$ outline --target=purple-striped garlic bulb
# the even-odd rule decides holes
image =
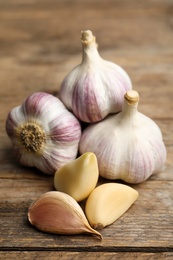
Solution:
[[[157,124],[153,120],[141,113],[137,110],[139,98],[139,94],[135,91],[131,90],[126,93],[123,111],[115,115],[111,115],[100,122],[91,125],[86,128],[83,133],[80,141],[79,148],[80,153],[82,154],[89,151],[95,153],[98,161],[99,172],[102,177],[109,179],[120,179],[128,183],[140,183],[149,178],[152,174],[162,170],[166,160],[166,149],[163,140],[161,131]]]
[[[6,131],[12,142],[14,153],[20,163],[26,166],[35,167],[47,174],[54,174],[56,170],[57,170],[66,163],[75,159],[77,155],[79,142],[81,135],[81,127],[79,122],[73,114],[67,110],[63,103],[56,97],[50,94],[42,92],[37,92],[28,97],[21,106],[13,108],[8,115],[6,122]]]
[[[61,86],[60,93],[60,98],[69,110],[73,111],[77,118],[85,122],[97,122],[101,120],[111,113],[115,113],[121,111],[123,106],[124,100],[124,95],[128,90],[132,89],[131,81],[127,73],[118,65],[112,62],[104,60],[100,56],[98,52],[97,45],[95,38],[90,30],[86,30],[81,32],[81,39],[83,50],[82,62],[71,71],[64,79]]]

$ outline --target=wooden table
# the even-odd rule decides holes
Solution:
[[[0,166],[0,259],[60,259],[126,259],[173,259],[173,0],[144,1],[110,0],[104,1],[94,0],[44,0],[40,1],[28,0],[0,0]],[[89,235],[80,235],[70,236],[54,235],[40,232],[30,225],[27,219],[27,211],[30,203],[43,193],[53,189],[53,176],[48,176],[36,170],[21,166],[12,155],[11,142],[5,133],[5,122],[8,112],[14,107],[20,104],[29,95],[37,91],[44,91],[52,93],[57,93],[63,78],[71,69],[81,61],[81,54],[80,31],[90,28],[96,36],[99,44],[99,52],[104,59],[110,60],[122,66],[129,74],[133,83],[133,88],[139,92],[141,98],[139,107],[139,111],[150,117],[158,124],[162,131],[167,150],[167,161],[163,171],[153,176],[143,183],[133,186],[140,194],[139,198],[133,206],[120,218],[113,224],[101,231],[103,238],[102,242]]]

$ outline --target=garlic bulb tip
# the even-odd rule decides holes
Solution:
[[[127,91],[124,97],[127,102],[132,105],[136,105],[139,101],[139,95],[137,91],[133,90],[128,90],[130,91]]]
[[[95,41],[95,35],[94,37],[91,30],[84,30],[86,31],[81,31],[81,40],[83,44],[88,44],[93,41]]]

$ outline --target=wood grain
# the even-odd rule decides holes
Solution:
[[[106,0],[73,0],[44,0],[40,1],[30,0],[0,0],[0,112],[0,249],[0,259],[99,259],[173,259],[173,117],[173,20],[173,4],[171,0],[144,1]],[[91,29],[96,36],[101,56],[118,64],[127,71],[133,82],[133,86],[140,94],[139,110],[154,120],[160,127],[167,150],[167,159],[165,167],[161,172],[150,177],[146,182],[131,186],[139,191],[140,197],[127,212],[112,225],[102,230],[103,241],[99,241],[94,237],[88,235],[70,236],[54,235],[40,232],[30,225],[27,218],[28,206],[43,193],[53,189],[53,176],[48,176],[33,168],[28,168],[21,165],[13,157],[11,143],[5,132],[5,122],[8,112],[14,107],[22,103],[27,96],[36,91],[45,91],[53,94],[58,93],[63,78],[73,67],[81,62],[81,53],[80,32],[85,29]]]
[[[39,259],[48,260],[46,259],[55,260],[60,259],[64,260],[73,259],[73,260],[80,259],[89,259],[94,260],[99,259],[112,260],[117,260],[121,259],[128,260],[135,260],[133,259],[142,260],[163,260],[167,259],[168,260],[172,260],[173,254],[172,252],[158,253],[120,253],[100,252],[93,253],[87,252],[69,252],[63,251],[65,252],[51,252],[46,251],[42,252],[38,251],[39,252],[32,252],[26,251],[14,252],[9,251],[1,253],[0,251],[0,256],[2,260],[10,260],[15,258],[20,259],[26,260],[35,259]]]

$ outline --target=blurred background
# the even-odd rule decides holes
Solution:
[[[172,31],[173,23],[173,0],[167,0],[74,0],[0,0],[0,69],[1,101],[5,103],[9,101],[6,92],[10,93],[16,97],[10,100],[10,104],[8,110],[20,103],[30,94],[36,91],[45,91],[54,92],[58,91],[63,78],[73,67],[81,62],[81,49],[80,34],[82,30],[90,29],[96,37],[99,47],[100,54],[103,58],[117,63],[125,69],[131,78],[134,88],[142,94],[141,107],[142,111],[149,112],[151,117],[156,115],[153,111],[148,111],[149,107],[142,102],[147,100],[148,104],[153,103],[148,92],[152,90],[160,104],[159,113],[163,115],[162,99],[163,95],[169,100],[172,89],[167,87],[167,94],[159,94],[157,88],[158,84],[165,86],[173,83],[172,69],[173,53],[172,49],[173,43],[173,35]]]

